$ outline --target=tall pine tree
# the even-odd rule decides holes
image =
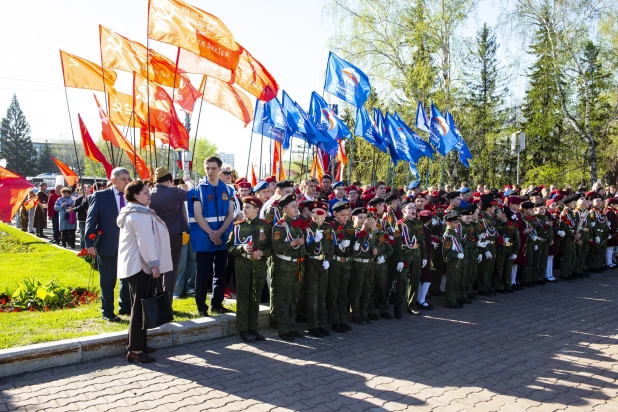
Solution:
[[[15,94],[5,116],[2,120],[0,126],[0,146],[1,150],[0,157],[7,159],[7,168],[23,176],[34,175],[38,169],[37,153],[32,144],[30,127],[19,105],[16,95]]]
[[[54,172],[58,169],[52,159],[53,153],[50,145],[46,141],[42,148],[41,152],[39,156],[38,171],[40,173],[47,173]]]

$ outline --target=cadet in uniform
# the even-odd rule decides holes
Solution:
[[[579,230],[580,239],[576,241],[576,251],[574,269],[574,277],[579,278],[588,277],[586,262],[590,247],[589,243],[591,239],[591,222],[589,217],[588,202],[583,195],[578,195],[577,206],[575,213],[578,219],[577,226]]]
[[[595,273],[600,273],[605,269],[604,260],[608,237],[609,233],[609,229],[607,225],[607,219],[602,210],[603,202],[599,195],[595,192],[592,192],[588,197],[592,204],[592,206],[589,217],[591,221],[591,227],[592,235],[590,241],[590,251],[588,255],[588,269],[593,271]]]
[[[535,203],[535,210],[534,223],[536,227],[538,248],[535,252],[534,277],[533,280],[538,285],[542,285],[546,283],[544,273],[545,275],[548,262],[549,245],[553,240],[553,221],[546,216],[546,205],[542,202]]]
[[[242,198],[244,219],[236,221],[227,243],[227,249],[229,254],[236,257],[235,266],[235,272],[237,301],[236,322],[242,340],[248,342],[266,340],[263,336],[257,332],[258,326],[259,305],[263,288],[266,280],[267,270],[266,259],[272,255],[271,242],[271,226],[265,221],[258,218],[259,212],[263,204],[257,197],[250,196]]]
[[[562,256],[560,266],[560,280],[571,281],[575,278],[573,276],[575,253],[575,243],[579,240],[580,236],[577,232],[577,217],[574,211],[576,199],[576,195],[572,195],[564,198],[564,203],[565,207],[562,212],[560,217],[561,221],[559,234],[563,231],[561,248]]]
[[[498,233],[495,227],[493,214],[494,214],[497,203],[492,195],[481,195],[481,212],[479,216],[479,240],[482,240],[482,243],[479,242],[480,251],[483,256],[478,268],[478,290],[480,295],[485,296],[493,296],[494,294],[491,290],[491,284],[495,260],[494,257],[495,253],[495,245],[498,238]]]
[[[375,219],[375,230],[371,240],[371,247],[374,252],[375,260],[374,268],[375,272],[375,278],[373,298],[373,307],[371,304],[368,309],[368,315],[371,320],[379,320],[378,315],[387,320],[392,318],[388,310],[388,296],[390,288],[388,269],[388,263],[389,259],[393,253],[393,247],[394,241],[393,237],[384,231],[384,225],[381,218],[384,212],[384,199],[379,197],[375,197],[368,202],[368,214]]]
[[[296,202],[296,195],[292,193],[280,199],[278,203],[284,215],[273,227],[272,233],[273,265],[272,275],[277,285],[276,306],[277,323],[279,336],[286,341],[292,341],[296,338],[302,338],[303,334],[293,329],[296,317],[297,298],[301,287],[303,273],[305,252],[305,234],[303,229],[297,222],[302,222],[298,218],[298,206]]]
[[[461,262],[465,257],[463,246],[460,238],[458,234],[459,220],[459,213],[452,209],[445,213],[446,230],[443,236],[442,254],[443,258],[446,263],[447,278],[445,296],[446,308],[461,308],[464,306],[457,301],[457,290],[461,280]]]
[[[457,302],[462,303],[472,303],[472,297],[467,294],[471,294],[475,276],[473,278],[471,268],[477,263],[481,261],[481,256],[477,250],[478,235],[476,231],[476,226],[471,222],[477,208],[476,204],[471,204],[461,210],[460,217],[460,224],[458,228],[458,234],[461,240],[462,246],[464,249],[465,258],[461,261],[461,273],[460,277],[461,281],[457,295]]]
[[[364,207],[358,207],[351,211],[354,227],[354,240],[352,244],[350,281],[348,294],[352,313],[352,323],[363,325],[370,321],[367,314],[367,309],[369,301],[369,292],[368,280],[371,276],[370,273],[373,269],[372,261],[373,257],[370,243],[374,224],[372,219],[368,220],[367,209]]]
[[[513,222],[507,219],[507,216],[502,208],[497,208],[495,215],[496,228],[499,234],[499,239],[496,248],[496,259],[494,271],[494,282],[495,291],[499,293],[512,293],[511,282],[511,276],[513,263],[517,256],[520,246],[519,231]]]

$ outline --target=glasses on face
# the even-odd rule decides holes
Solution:
[[[227,176],[231,176],[233,172],[229,171],[222,171],[221,173]]]

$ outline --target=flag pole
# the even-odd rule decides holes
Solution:
[[[299,172],[299,176],[302,180],[303,171],[302,170],[304,166],[305,158],[305,151],[307,144],[306,140],[303,146],[303,148],[301,160]]]
[[[355,143],[355,137],[353,136],[352,138],[351,151],[349,163],[348,176],[349,174],[349,180],[348,184],[351,185],[352,181],[352,168],[354,155]]]
[[[290,155],[288,167],[288,176],[291,180],[291,165],[292,161],[293,143],[293,136],[290,136]]]
[[[105,106],[108,110],[107,111],[108,116],[110,112],[109,109],[109,102],[107,96],[105,79],[104,72],[103,57],[101,48],[100,46],[101,71],[102,76],[103,90],[105,102]],[[114,156],[113,146],[110,142],[108,149],[109,152],[110,150],[110,155],[112,163],[113,166],[116,167]],[[101,45],[101,32],[99,29],[100,40],[99,45]]]
[[[66,85],[64,87],[65,94],[65,98],[67,105],[67,107],[69,118],[73,143],[76,156],[76,160],[78,171],[78,175],[81,181],[81,169],[79,161],[77,148],[74,134],[71,116],[70,108],[68,99],[68,95]]]
[[[194,143],[193,147],[192,156],[195,156],[195,152],[197,140],[198,131],[200,122],[201,114],[203,103],[203,99],[205,91],[205,86],[206,82],[204,78],[203,84],[204,82],[204,86],[202,90],[202,97],[200,100],[200,108],[198,112],[198,116],[197,121],[195,133]],[[195,160],[194,158],[193,163]]]
[[[176,83],[178,64],[180,51],[180,47],[178,47],[177,56],[175,64],[174,78],[173,83],[172,90],[173,88],[172,99],[172,110],[176,110],[173,106],[175,101],[175,97]],[[169,171],[171,145],[168,145],[168,152],[167,167]],[[147,59],[150,58],[148,54]],[[149,55],[149,50],[148,53]]]
[[[269,168],[271,171],[272,173],[273,155],[273,151],[272,142],[272,138],[270,141],[269,158]]]
[[[264,122],[262,121],[261,131],[262,133],[260,148],[260,158],[259,162],[260,166],[260,180],[262,180],[262,170],[263,166],[262,162],[263,150],[263,141],[264,137],[263,132],[264,126]]]

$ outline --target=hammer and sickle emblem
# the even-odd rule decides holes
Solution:
[[[122,43],[120,39],[115,35],[114,34],[110,34],[107,38],[107,43],[106,50],[108,49],[112,51],[113,52],[118,53],[121,51],[122,47]]]
[[[79,63],[72,57],[69,57],[69,67],[79,67]]]
[[[116,112],[120,112],[122,111],[122,107],[119,101],[118,100],[114,100],[112,103],[112,110]]]
[[[151,17],[154,21],[155,26],[157,31],[168,31],[169,26],[169,22],[171,22],[175,14],[173,6],[169,2],[163,1],[156,1],[152,2],[157,4],[155,6],[154,4],[155,12]]]

